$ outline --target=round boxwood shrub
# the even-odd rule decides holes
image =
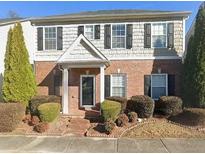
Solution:
[[[43,104],[38,107],[38,113],[39,117],[42,122],[51,122],[53,121],[59,116],[60,112],[60,104],[56,103],[54,103],[50,102],[52,103],[47,103]]]
[[[19,103],[0,103],[0,132],[10,132],[14,130],[17,126],[23,119],[23,118],[25,115],[25,106]]]
[[[148,118],[152,117],[154,110],[154,101],[149,96],[143,95],[138,95],[136,96],[132,96],[130,101],[129,99],[127,106],[128,110],[133,111],[137,113],[139,118]]]
[[[38,115],[38,113],[37,109],[39,105],[46,103],[52,102],[59,103],[60,105],[61,100],[59,96],[51,95],[47,96],[41,95],[39,96],[34,96],[29,102],[29,108],[31,115]]]
[[[107,134],[111,134],[114,129],[116,125],[114,121],[110,119],[104,123],[105,130]]]
[[[160,98],[158,102],[156,102],[156,109],[154,110],[159,111],[162,113],[162,114],[170,116],[172,115],[176,115],[182,112],[182,108],[183,102],[181,98],[174,96],[164,96],[160,97]]]
[[[111,96],[106,98],[108,100],[119,102],[121,105],[121,113],[124,113],[126,110],[127,103],[127,99],[125,97],[115,96]]]
[[[103,118],[104,121],[108,121],[106,120],[110,119],[114,121],[116,120],[118,115],[120,114],[121,108],[121,104],[118,102],[107,100],[105,100],[101,105],[101,114]]]
[[[135,112],[129,112],[128,114],[129,122],[136,122],[138,117],[137,113]]]
[[[129,121],[129,120],[126,114],[120,114],[117,119],[116,124],[117,122],[117,126],[121,127],[126,126]]]

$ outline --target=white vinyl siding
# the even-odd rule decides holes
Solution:
[[[126,75],[124,74],[112,74],[111,77],[111,96],[118,96],[125,97],[126,95]]]
[[[159,97],[163,96],[167,96],[168,91],[167,88],[168,88],[167,85],[167,74],[152,74],[151,77],[151,97],[154,99],[159,99]]]
[[[166,48],[167,44],[167,23],[152,23],[151,31],[153,32],[151,32],[152,38],[152,47],[155,48]]]
[[[124,24],[116,24],[112,25],[112,40],[111,45],[112,43],[112,48],[125,48],[126,42],[126,25]]]
[[[93,40],[94,38],[94,25],[86,25],[85,27],[84,25],[85,33],[85,37],[90,40]]]
[[[44,49],[47,50],[56,50],[57,48],[57,31],[56,27],[45,27],[44,30]]]

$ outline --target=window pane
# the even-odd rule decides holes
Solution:
[[[89,39],[93,39],[94,33],[94,26],[92,25],[89,25],[85,26],[85,36]]]
[[[162,96],[166,96],[166,88],[164,87],[165,88],[161,87],[152,87],[152,97],[153,99],[157,99]]]
[[[126,80],[126,76],[121,74],[116,74],[118,75],[114,74],[116,75],[112,75],[112,96],[121,96],[125,97],[125,92]]]
[[[166,47],[166,36],[167,38],[166,33],[166,23],[155,23],[153,24],[152,25],[152,46],[155,47]]]
[[[152,36],[152,46],[155,47],[166,47],[166,36]]]
[[[166,76],[164,75],[152,75],[152,87],[166,87]]]
[[[124,24],[120,24],[118,25],[113,25],[112,28],[112,48],[125,48],[125,26]]]
[[[56,49],[56,27],[46,27],[45,30],[45,41],[44,39],[45,43],[45,50],[52,50]]]

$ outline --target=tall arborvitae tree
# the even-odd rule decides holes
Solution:
[[[195,70],[194,71],[196,64],[196,53],[194,49],[194,38],[195,37],[191,36],[188,42],[188,44],[186,56],[183,66],[183,83],[182,88],[184,104],[187,107],[193,107],[197,105],[195,101],[195,91],[196,93],[195,87],[193,82],[194,78],[194,74]]]
[[[194,75],[194,84],[196,91],[196,98],[195,102],[199,104],[199,107],[205,107],[205,10],[203,6],[202,4],[202,6],[199,10],[196,19],[195,29],[194,38],[194,47],[196,54],[196,65]]]
[[[5,60],[5,71],[3,87],[3,97],[6,102],[19,102],[27,106],[28,104],[29,99],[31,99],[31,97],[35,95],[36,91],[36,84],[32,68],[29,62],[29,57],[28,52],[25,45],[23,34],[22,27],[20,23],[18,23],[14,25],[13,32],[10,32],[11,34],[8,38],[7,50]]]

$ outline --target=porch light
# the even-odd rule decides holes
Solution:
[[[119,74],[121,70],[118,68],[117,71]]]
[[[89,70],[86,70],[86,75],[89,75]]]
[[[161,71],[161,68],[158,68],[158,72],[160,75]]]

